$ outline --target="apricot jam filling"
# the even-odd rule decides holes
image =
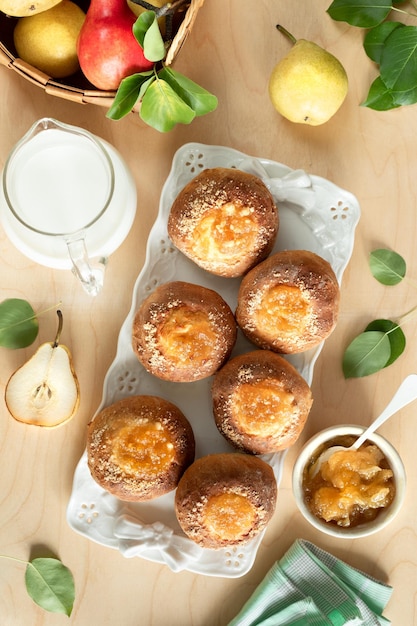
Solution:
[[[283,415],[293,414],[294,406],[294,396],[286,391],[274,381],[264,380],[257,383],[245,383],[238,386],[233,394],[231,403],[233,419],[244,431],[251,435],[276,436],[285,428],[285,420],[279,419]]]
[[[383,454],[377,446],[373,444],[366,443],[357,450],[344,450],[335,452],[321,467],[319,472],[313,478],[305,473],[304,478],[304,486],[306,502],[313,514],[326,522],[335,524],[342,527],[352,527],[375,519],[380,511],[389,507],[393,500],[395,493],[395,487],[393,474]]]
[[[252,248],[258,236],[259,226],[250,209],[233,203],[228,203],[219,208],[213,208],[204,215],[196,229],[195,245],[193,249],[197,256],[204,259],[208,258],[212,259],[233,258],[240,259],[242,252]]]
[[[203,522],[206,528],[212,533],[225,540],[233,540],[237,537],[242,537],[248,534],[253,527],[256,519],[254,508],[248,499],[243,495],[230,492],[227,492],[210,497],[203,510]]]
[[[163,324],[159,331],[159,343],[161,352],[168,358],[174,359],[180,365],[189,366],[190,362],[194,363],[198,366],[199,363],[204,363],[211,358],[213,347],[216,343],[217,337],[215,330],[212,326],[206,314],[202,311],[195,311],[185,306],[181,306],[172,310]]]
[[[127,474],[139,474],[143,476],[150,476],[165,471],[174,460],[175,452],[173,443],[169,432],[165,429],[161,423],[144,421],[143,423],[122,427],[118,433],[117,442],[113,450],[112,457],[112,461],[116,464]]]
[[[306,327],[310,316],[311,307],[306,294],[297,287],[286,285],[278,285],[267,290],[263,296],[257,309],[255,322],[258,327],[262,329],[264,333],[275,338],[278,328],[280,335],[301,334]]]

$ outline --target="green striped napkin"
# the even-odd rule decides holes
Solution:
[[[298,538],[278,563],[276,562],[236,617],[227,626],[357,626],[388,626],[391,622],[381,615],[393,592],[391,587],[354,568],[308,541]]]

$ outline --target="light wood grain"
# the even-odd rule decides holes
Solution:
[[[362,50],[362,31],[332,21],[326,12],[330,1],[206,0],[175,67],[218,95],[218,111],[164,136],[145,126],[135,114],[117,123],[106,119],[104,109],[53,98],[5,67],[0,68],[0,167],[12,147],[34,121],[46,115],[84,127],[111,142],[120,151],[133,171],[138,189],[138,209],[135,224],[121,248],[111,257],[102,294],[95,299],[86,296],[70,272],[56,271],[36,265],[19,254],[0,230],[1,300],[15,296],[29,300],[37,311],[60,303],[66,319],[62,341],[71,348],[81,387],[81,404],[77,416],[61,429],[46,431],[16,423],[7,412],[2,395],[9,375],[31,355],[38,344],[52,339],[57,321],[53,311],[41,317],[39,338],[29,349],[13,351],[0,349],[1,417],[0,422],[0,552],[23,559],[51,552],[60,557],[75,575],[76,601],[71,619],[46,613],[32,602],[24,590],[24,567],[0,560],[0,621],[3,626],[52,626],[69,623],[78,626],[224,626],[236,614],[275,560],[280,558],[296,537],[304,537],[393,586],[394,593],[385,613],[396,626],[417,623],[416,595],[417,561],[417,474],[415,470],[415,406],[407,407],[380,430],[401,453],[409,478],[405,505],[396,520],[385,530],[367,539],[341,542],[318,533],[307,525],[296,510],[290,487],[291,468],[299,447],[311,434],[328,425],[347,421],[367,424],[383,408],[405,375],[416,370],[417,327],[411,320],[404,328],[408,342],[404,355],[391,367],[368,378],[345,381],[340,364],[344,347],[372,318],[398,316],[417,304],[417,289],[409,282],[385,289],[372,278],[367,266],[368,253],[377,246],[391,247],[406,258],[409,276],[417,280],[417,150],[417,118],[415,106],[380,114],[359,106],[377,72]],[[144,262],[146,240],[157,211],[160,193],[176,149],[188,141],[223,145],[280,162],[327,178],[356,195],[363,209],[352,258],[343,278],[341,319],[316,364],[313,386],[314,407],[302,437],[288,454],[276,512],[260,548],[253,569],[242,578],[228,580],[184,573],[174,574],[168,568],[136,558],[127,560],[116,551],[94,544],[73,532],[64,519],[75,467],[85,445],[85,426],[100,403],[104,376],[115,355],[118,331],[129,309],[134,282]],[[273,111],[267,92],[268,77],[276,61],[288,51],[290,45],[274,28],[279,21],[297,36],[313,40],[335,54],[347,69],[350,84],[348,98],[336,116],[324,126],[313,128],[290,124]]]

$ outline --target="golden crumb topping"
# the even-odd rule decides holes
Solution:
[[[235,540],[248,534],[254,526],[256,517],[255,509],[249,499],[243,495],[231,492],[226,492],[220,494],[211,496],[208,500],[202,513],[203,524],[211,533],[223,540]]]
[[[240,260],[242,254],[253,247],[259,237],[260,228],[253,209],[230,202],[221,207],[212,208],[207,211],[196,226],[194,238],[190,242],[192,251],[199,258],[216,260],[221,262],[226,261],[233,264],[233,259]]]
[[[150,422],[143,419],[143,422],[125,426],[119,430],[117,439],[115,441],[110,460],[122,471],[129,475],[139,474],[143,477],[152,476],[167,469],[173,461],[175,452],[170,433],[164,428],[160,422]]]
[[[239,384],[234,391],[230,403],[232,417],[242,430],[251,435],[269,437],[280,436],[288,427],[288,415],[292,420],[297,409],[293,393],[287,392],[277,380],[265,380],[254,383]]]
[[[255,316],[255,323],[258,328],[262,330],[263,334],[274,339],[277,335],[277,330],[281,337],[284,335],[302,334],[307,327],[312,314],[312,306],[308,298],[308,292],[297,287],[283,284],[275,286],[262,293],[256,307]]]
[[[181,306],[171,310],[164,320],[158,331],[158,337],[160,352],[167,358],[175,360],[178,366],[182,365],[189,367],[191,362],[197,365],[202,364],[211,358],[212,352],[218,341],[218,336],[207,315],[204,311],[198,310],[193,310],[185,306]]]

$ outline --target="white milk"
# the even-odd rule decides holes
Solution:
[[[105,206],[110,192],[111,172],[105,158],[88,138],[54,129],[50,129],[35,136],[20,149],[7,174],[7,184],[11,203],[18,215],[31,227],[52,234],[78,231],[93,221]]]
[[[84,235],[88,257],[107,257],[122,243],[131,228],[136,210],[136,188],[132,177],[117,151],[105,141],[96,138],[104,152],[84,135],[55,128],[48,128],[32,136],[20,146],[9,162],[5,182],[10,203],[18,217],[13,214],[6,201],[3,187],[0,194],[0,217],[8,237],[20,251],[33,260],[49,267],[65,269],[72,267],[65,236],[80,231]],[[112,168],[115,174],[112,180]]]

